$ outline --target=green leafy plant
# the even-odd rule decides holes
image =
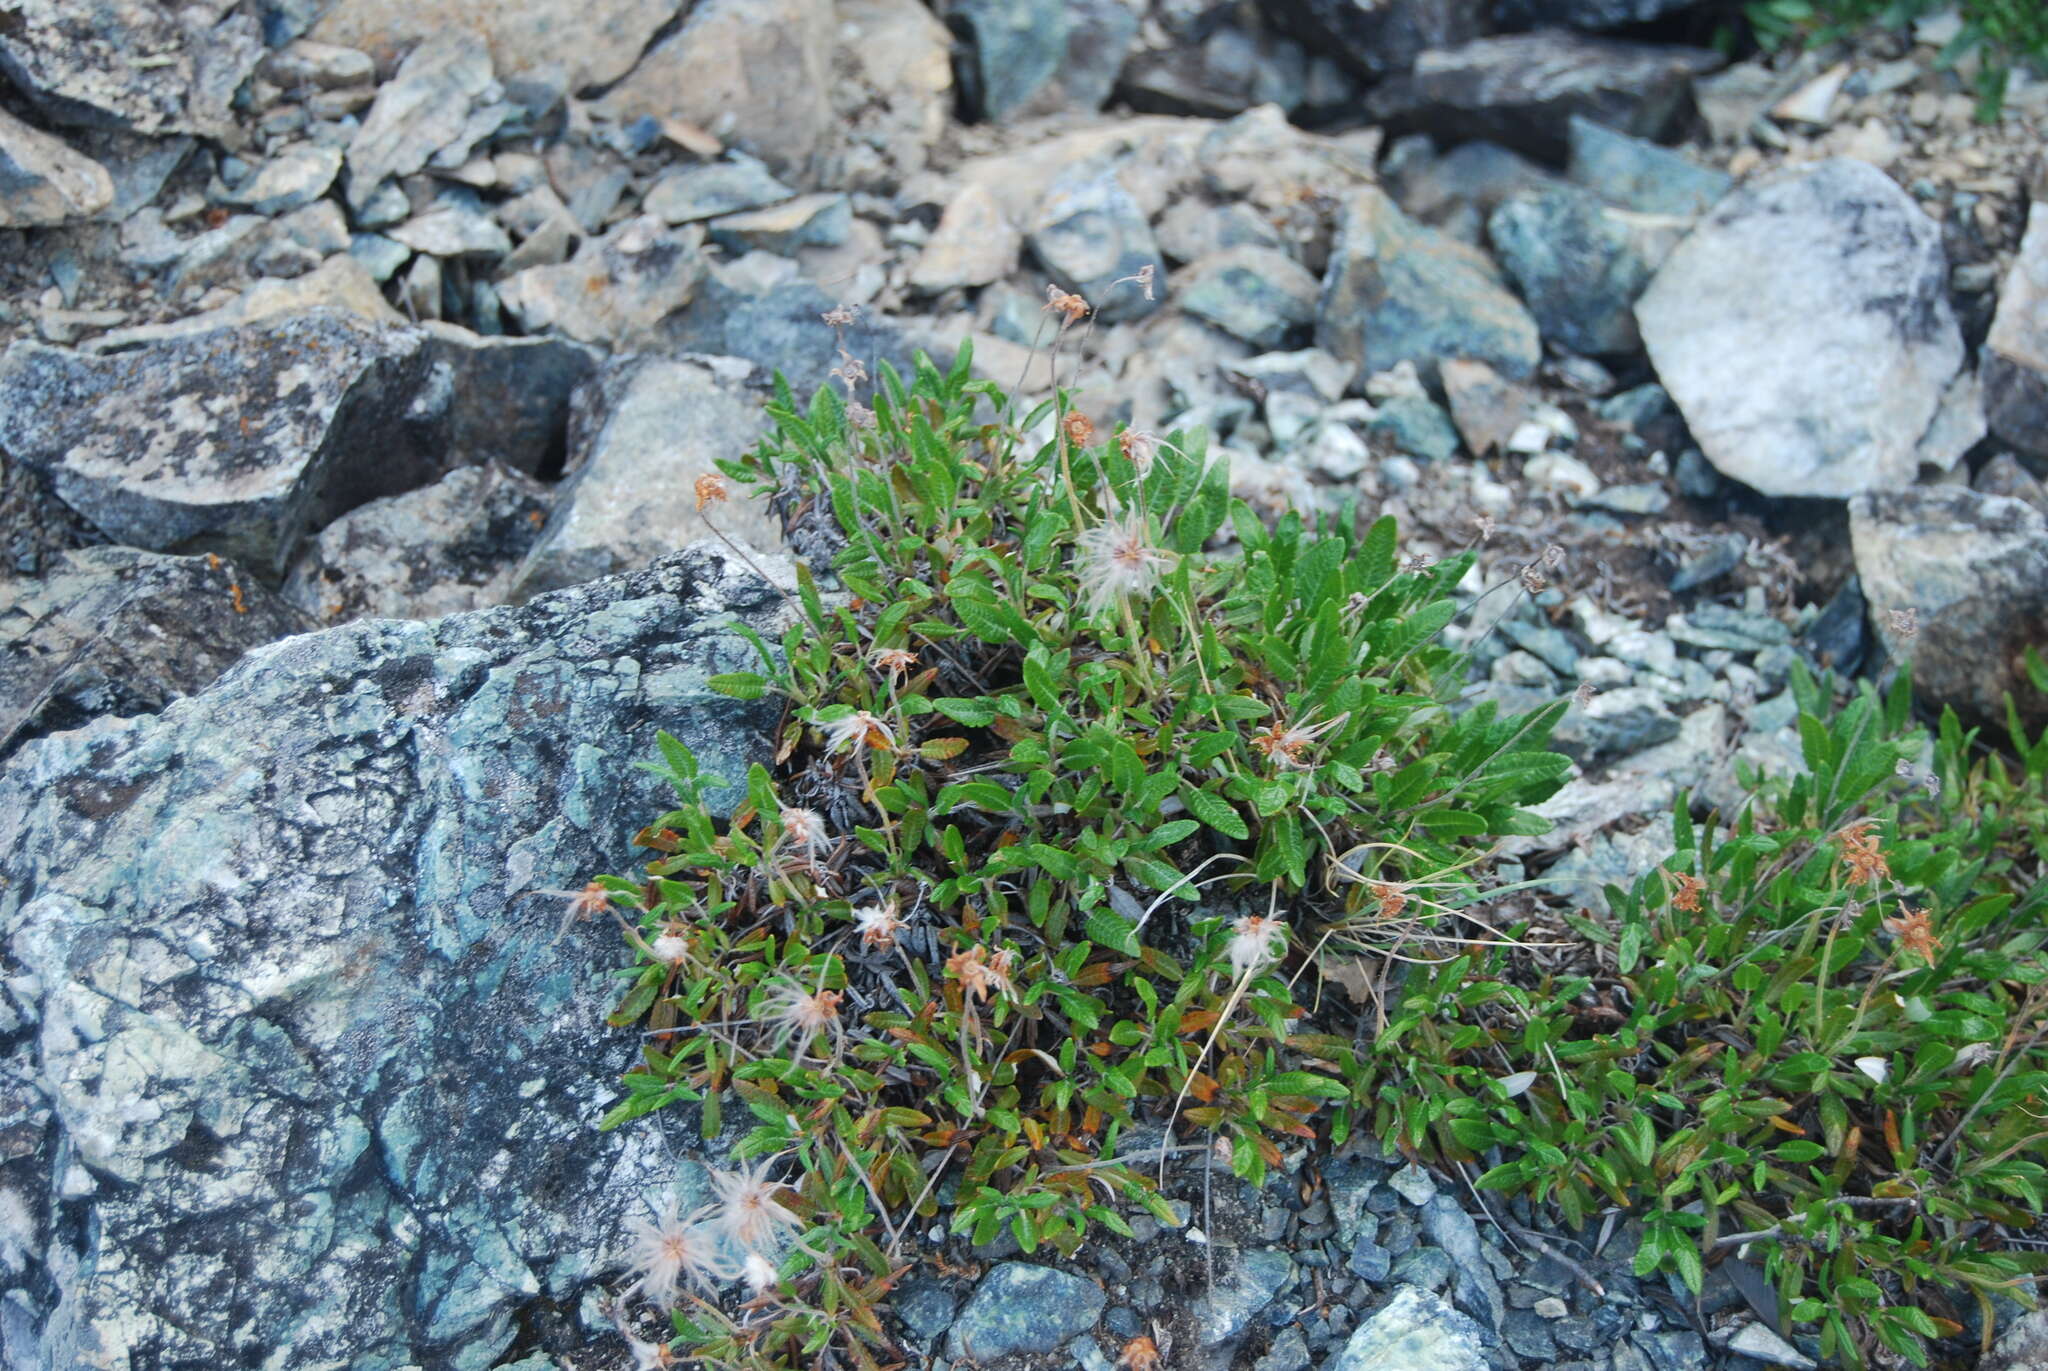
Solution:
[[[1433,968],[1361,1064],[1387,1100],[1425,1080],[1443,1115],[1410,1139],[1453,1161],[1500,1155],[1478,1184],[1551,1201],[1574,1223],[1608,1203],[1642,1208],[1646,1221],[1635,1271],[1671,1270],[1698,1291],[1708,1262],[1743,1251],[1757,1253],[1789,1327],[1816,1325],[1823,1353],[1859,1367],[1881,1347],[1925,1366],[1924,1340],[1960,1331],[1956,1321],[1928,1312],[1923,1291],[1966,1291],[1989,1307],[1993,1293],[2027,1299],[2041,1256],[2000,1248],[1995,1235],[2032,1229],[2048,1182],[2048,897],[2037,852],[2015,853],[2016,832],[1984,812],[2015,803],[2003,762],[1967,760],[1970,739],[1947,714],[1933,772],[1917,765],[1927,740],[1909,721],[1906,677],[1882,701],[1867,689],[1835,712],[1824,683],[1794,672],[1807,774],[1777,785],[1750,778],[1757,798],[1725,823],[1695,822],[1682,800],[1672,815],[1675,856],[1625,889],[1606,889],[1607,916],[1579,915],[1576,928],[1599,953],[1595,970],[1533,977],[1501,955]],[[2047,749],[2026,749],[2035,815]]]
[[[1491,836],[1542,828],[1522,807],[1550,795],[1569,766],[1544,743],[1564,704],[1509,719],[1487,705],[1456,713],[1465,662],[1439,640],[1472,557],[1401,564],[1392,522],[1286,515],[1269,526],[1233,498],[1200,433],[1098,435],[1062,396],[1022,416],[996,387],[972,380],[964,351],[947,373],[922,358],[908,382],[885,366],[872,410],[825,390],[804,410],[780,388],[773,436],[726,475],[770,497],[791,527],[836,546],[826,576],[802,565],[783,641],[759,644],[763,669],[713,678],[714,689],[784,704],[774,764],[753,766],[737,809],[714,816],[690,752],[666,737],[660,766],[679,804],[638,835],[653,855],[643,874],[600,881],[637,959],[611,1022],[647,1035],[608,1127],[687,1100],[716,1134],[729,1092],[756,1120],[738,1155],[790,1160],[786,1203],[806,1232],[772,1253],[778,1280],[762,1313],[736,1323],[708,1296],[677,1312],[676,1330],[695,1354],[791,1361],[830,1344],[867,1365],[884,1342],[871,1307],[899,1268],[907,1232],[945,1214],[955,1233],[1071,1252],[1097,1227],[1127,1235],[1131,1208],[1176,1223],[1157,1186],[1172,1153],[1209,1148],[1173,1130],[1212,1134],[1253,1182],[1280,1158],[1280,1139],[1345,1135],[1355,1110],[1351,1037],[1309,1031],[1296,984],[1315,962],[1509,937],[1483,925],[1475,864]]]

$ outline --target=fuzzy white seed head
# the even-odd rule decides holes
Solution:
[[[786,1233],[802,1231],[803,1220],[780,1203],[778,1196],[782,1186],[768,1178],[766,1160],[750,1168],[745,1167],[732,1171],[712,1169],[709,1178],[716,1197],[715,1224],[729,1240],[751,1253],[774,1249]]]
[[[785,807],[780,810],[781,841],[807,860],[815,861],[830,844],[823,817],[815,810],[798,807]]]
[[[722,1271],[718,1255],[718,1235],[704,1220],[707,1211],[700,1209],[685,1215],[680,1212],[680,1200],[672,1191],[655,1215],[629,1220],[631,1243],[627,1264],[638,1274],[635,1288],[652,1304],[664,1310],[674,1308],[685,1285],[709,1290]]]
[[[881,950],[894,948],[897,935],[904,925],[897,901],[893,899],[855,910],[853,915],[865,947]]]
[[[689,941],[680,934],[668,932],[660,935],[649,944],[649,950],[657,962],[673,966],[687,959],[690,949]]]
[[[1266,916],[1250,915],[1239,918],[1233,925],[1232,936],[1228,945],[1228,957],[1234,977],[1242,979],[1275,960],[1285,948],[1287,929],[1284,923]]]
[[[867,710],[859,710],[837,720],[819,725],[826,737],[828,756],[856,749],[862,745],[882,749],[893,748],[895,744],[892,730],[884,721]]]
[[[773,985],[769,993],[766,1016],[775,1025],[775,1037],[780,1044],[794,1041],[794,1056],[800,1059],[819,1036],[835,1036],[839,1029],[838,1006],[842,997],[838,992],[821,989],[813,991],[790,980]]]
[[[742,1278],[750,1293],[757,1297],[768,1293],[775,1289],[779,1280],[779,1274],[774,1263],[758,1252],[748,1251],[742,1266]]]
[[[1153,544],[1144,516],[1134,510],[1085,530],[1076,539],[1078,554],[1075,571],[1090,613],[1100,613],[1130,596],[1148,596],[1174,563],[1174,554]]]

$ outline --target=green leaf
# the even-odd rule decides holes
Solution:
[[[1228,801],[1210,791],[1184,787],[1178,792],[1184,804],[1200,821],[1234,839],[1244,840],[1249,838],[1249,829],[1244,819]]]
[[[763,675],[753,672],[734,672],[712,675],[707,682],[708,687],[716,693],[743,700],[759,700],[766,694],[770,683]]]
[[[937,711],[956,722],[969,727],[985,727],[993,722],[996,712],[994,705],[987,700],[962,697],[934,697],[931,702]]]

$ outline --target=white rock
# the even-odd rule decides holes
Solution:
[[[1948,301],[1940,228],[1886,175],[1865,163],[1837,159],[1746,185],[1731,193],[1669,257],[1635,308],[1645,344],[1661,379],[1708,459],[1721,471],[1768,495],[1836,497],[1909,485],[1917,474],[1920,447],[1964,358],[1961,336]]]
[[[1750,1323],[1727,1342],[1727,1349],[1768,1363],[1792,1368],[1796,1371],[1808,1371],[1817,1365],[1812,1359],[1806,1356],[1768,1327],[1760,1323]]]

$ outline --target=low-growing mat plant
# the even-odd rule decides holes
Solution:
[[[756,641],[763,669],[713,678],[722,693],[780,703],[772,760],[734,778],[744,797],[714,810],[694,755],[664,734],[658,764],[677,801],[636,837],[650,861],[570,898],[614,911],[634,957],[611,1023],[644,1039],[607,1128],[689,1101],[712,1138],[735,1100],[753,1120],[735,1151],[761,1210],[749,1228],[720,1208],[642,1225],[635,1298],[672,1314],[673,1343],[636,1341],[648,1364],[872,1367],[895,1358],[878,1310],[936,1222],[979,1245],[1007,1231],[1023,1251],[1073,1254],[1099,1229],[1129,1237],[1132,1212],[1178,1222],[1164,1192],[1176,1158],[1220,1155],[1253,1185],[1301,1144],[1341,1144],[1354,1130],[1584,1223],[1619,1211],[1642,1217],[1638,1272],[1669,1270],[1697,1290],[1708,1263],[1748,1255],[1770,1274],[1788,1330],[1816,1329],[1827,1352],[1855,1365],[1880,1346],[1912,1359],[1952,1325],[1922,1307],[1927,1288],[2021,1297],[2037,1259],[1995,1241],[2030,1227],[2040,1202],[2044,1068],[2039,856],[1966,807],[2024,808],[2027,786],[1965,754],[1976,739],[1944,725],[1937,796],[1898,779],[1919,748],[1901,687],[1830,712],[1828,683],[1796,678],[1809,773],[1724,819],[1674,812],[1675,858],[1573,919],[1574,947],[1533,947],[1487,860],[1495,839],[1547,827],[1531,812],[1570,772],[1547,738],[1569,701],[1517,716],[1459,703],[1467,661],[1443,642],[1474,554],[1402,562],[1390,518],[1261,516],[1233,498],[1200,433],[1101,432],[1061,394],[1025,415],[962,354],[950,370],[880,371],[871,409],[826,388],[804,408],[778,383],[772,436],[724,473],[769,500],[830,571],[801,564],[782,641]],[[1541,591],[1542,558],[1487,593]],[[714,520],[727,482],[708,477],[698,492]]]
[[[1953,10],[1960,21],[1954,36],[1937,54],[1937,63],[1947,68],[1972,55],[1977,59],[1975,78],[1979,120],[1990,123],[1999,117],[2013,72],[2022,67],[2037,75],[2048,75],[2048,8],[2038,0],[1749,0],[1744,11],[1752,32],[1767,48],[1792,43],[1815,45],[1847,38],[1870,29],[1908,30],[1917,19]]]

